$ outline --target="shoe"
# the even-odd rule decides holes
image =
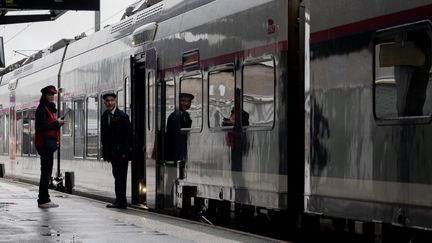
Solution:
[[[105,206],[108,208],[116,208],[123,209],[127,208],[127,204],[112,203],[114,204],[109,204]]]
[[[40,208],[45,209],[50,208],[54,208],[59,207],[59,205],[52,202],[46,202],[48,203],[38,204],[39,209]]]

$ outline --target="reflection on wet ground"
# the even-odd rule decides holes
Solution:
[[[15,182],[10,180],[0,179],[0,242],[92,242],[195,242],[263,242],[267,240],[252,236],[215,228],[183,220],[132,209],[105,209],[105,203],[81,197],[50,191],[51,199],[61,207],[46,209],[39,209],[36,202],[37,198],[37,191],[34,186]]]

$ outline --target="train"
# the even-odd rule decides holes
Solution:
[[[58,178],[68,172],[74,173],[74,190],[95,195],[111,196],[114,191],[110,165],[102,160],[100,137],[100,117],[104,110],[102,95],[108,92],[117,93],[118,107],[130,115],[133,128],[133,154],[128,175],[128,196],[132,205],[142,206],[152,210],[195,216],[209,223],[230,222],[240,226],[256,219],[274,223],[282,235],[287,234],[286,225],[309,227],[331,220],[333,226],[376,239],[380,236],[409,241],[421,234],[427,234],[432,228],[432,155],[428,153],[432,140],[426,135],[431,131],[432,97],[430,82],[432,78],[432,3],[428,0],[375,0],[366,4],[359,0],[312,1],[308,0],[254,0],[244,1],[212,0],[167,0],[141,3],[120,21],[89,36],[61,40],[47,49],[11,65],[0,72],[0,163],[4,164],[5,176],[37,182],[39,174],[39,163],[34,145],[34,114],[40,95],[39,90],[48,84],[61,88],[57,98],[58,116],[66,115],[55,167]],[[194,95],[189,111],[193,125],[180,131],[187,139],[184,159],[171,161],[166,130],[169,115],[179,109],[179,96],[182,92]],[[224,123],[234,111],[241,111],[231,124]]]

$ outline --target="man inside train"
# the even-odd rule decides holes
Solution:
[[[102,116],[101,123],[101,136],[103,159],[111,163],[112,165],[112,171],[115,182],[115,190],[116,200],[111,204],[106,205],[109,208],[119,208],[123,209],[127,207],[126,190],[127,180],[128,162],[131,158],[132,146],[132,127],[128,115],[119,109],[116,104],[116,94],[112,93],[103,94],[104,103],[106,108]]]
[[[168,161],[185,161],[187,156],[187,145],[188,133],[185,131],[181,131],[181,129],[186,128],[191,128],[192,124],[192,120],[189,113],[187,111],[191,106],[192,101],[195,97],[189,93],[180,93],[179,98],[180,102],[180,107],[170,114],[167,121],[167,126],[165,139],[166,143],[166,148],[165,159]]]

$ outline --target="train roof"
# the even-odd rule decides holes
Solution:
[[[216,0],[167,0],[163,1],[157,0],[151,1],[143,1],[148,4],[153,3],[148,7],[144,6],[141,2],[136,2],[131,16],[123,15],[124,19],[93,34],[88,36],[80,36],[73,39],[63,39],[55,43],[49,48],[42,50],[28,58],[23,59],[10,65],[0,72],[1,80],[0,86],[8,84],[9,80],[18,79],[29,74],[56,64],[61,62],[65,46],[69,45],[66,59],[78,55],[129,35],[138,27],[153,22],[160,22],[179,15],[193,9],[209,3]]]

